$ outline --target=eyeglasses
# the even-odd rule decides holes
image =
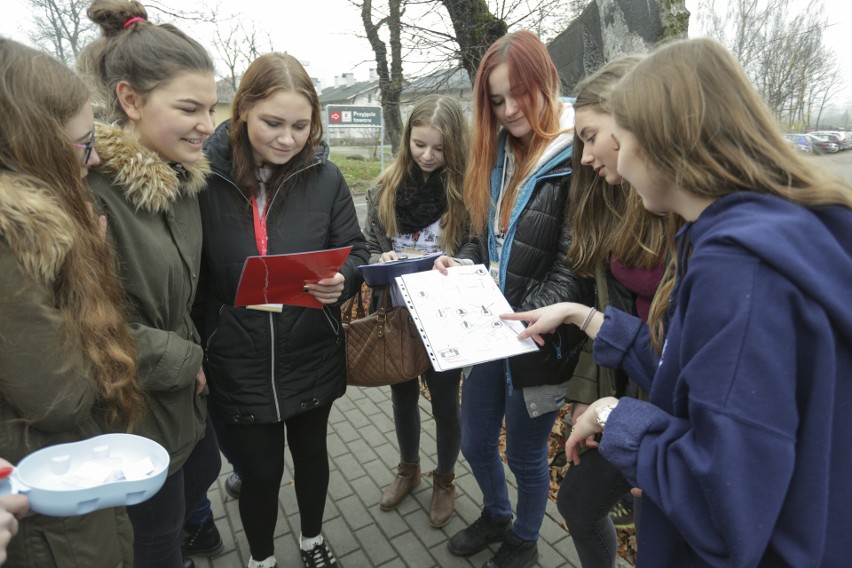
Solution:
[[[80,143],[74,142],[73,144],[75,147],[83,149],[83,165],[87,164],[91,156],[92,152],[94,148],[95,138],[95,134],[94,130],[92,130],[86,143]]]

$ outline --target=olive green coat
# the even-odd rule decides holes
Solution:
[[[116,246],[119,262],[118,271],[126,296],[125,309],[138,345],[140,383],[151,407],[138,432],[158,442],[168,450],[171,458],[169,475],[180,468],[204,433],[207,407],[207,395],[195,396],[196,376],[201,368],[203,352],[190,313],[194,299],[200,266],[202,237],[197,194],[204,186],[204,178],[208,170],[206,160],[194,164],[170,166],[118,126],[97,125],[96,149],[103,163],[87,178],[102,214],[106,215],[108,231]]]
[[[75,337],[70,333],[64,314],[57,309],[54,288],[67,255],[74,245],[75,225],[47,189],[33,181],[6,172],[0,175],[0,456],[15,464],[28,454],[47,446],[81,440],[103,433],[95,419],[96,389]],[[132,529],[123,507],[104,510],[85,515],[61,518],[32,514],[21,520],[19,533],[9,545],[7,566],[41,568],[131,567],[132,558]]]

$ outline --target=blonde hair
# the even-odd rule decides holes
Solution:
[[[648,269],[658,265],[666,245],[666,216],[658,215],[645,209],[639,196],[626,180],[619,185],[609,184],[589,167],[582,164],[584,142],[575,129],[573,152],[573,170],[569,196],[571,213],[570,220],[573,236],[568,255],[579,275],[592,276],[595,270],[608,262],[611,254],[626,266]],[[597,112],[608,113],[608,100],[617,82],[643,59],[643,55],[630,55],[613,60],[579,83],[576,89],[575,109],[586,108]]]
[[[49,196],[64,210],[73,228],[72,243],[54,284],[56,308],[64,315],[66,332],[62,349],[81,351],[105,410],[107,423],[131,426],[144,412],[144,399],[137,381],[136,344],[121,310],[123,293],[115,271],[116,258],[92,212],[89,190],[81,178],[81,157],[64,131],[65,124],[79,113],[89,102],[89,92],[83,81],[71,70],[50,56],[7,39],[0,39],[0,172]]]
[[[410,145],[412,128],[420,126],[432,127],[441,133],[444,162],[441,178],[447,200],[447,208],[440,220],[439,245],[444,252],[453,255],[463,243],[469,219],[463,198],[464,176],[468,146],[468,128],[459,101],[449,96],[429,95],[419,100],[412,109],[405,126],[399,150],[394,161],[379,177],[376,182],[378,198],[378,217],[386,229],[388,238],[397,234],[396,197],[398,189],[408,175],[417,174],[419,169],[411,154]]]
[[[474,233],[484,234],[487,229],[491,204],[491,172],[497,159],[498,130],[500,125],[492,109],[489,94],[488,79],[495,68],[503,63],[507,65],[512,92],[524,116],[532,128],[533,135],[529,143],[525,145],[510,134],[511,146],[516,162],[516,169],[506,189],[501,205],[500,218],[506,218],[514,206],[521,181],[527,177],[549,142],[559,134],[561,103],[559,99],[560,87],[559,76],[546,47],[533,32],[523,30],[505,35],[492,44],[483,56],[477,72],[473,92],[474,113],[471,149],[465,180],[464,199],[471,217],[471,228]]]
[[[617,124],[635,136],[645,160],[675,185],[696,196],[715,198],[742,191],[751,191],[778,196],[808,208],[826,205],[852,206],[852,191],[848,184],[810,163],[786,143],[771,113],[732,54],[714,40],[703,38],[676,41],[659,48],[621,80],[610,100],[611,111]],[[662,325],[671,292],[670,287],[659,291],[652,306],[649,320],[654,344],[659,350],[663,339]],[[667,239],[673,242],[678,222],[672,222]]]

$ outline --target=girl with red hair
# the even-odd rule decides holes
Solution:
[[[443,256],[436,260],[436,268],[443,271],[456,264],[489,263],[492,274],[512,307],[521,310],[547,305],[557,298],[584,298],[589,287],[564,263],[570,239],[565,224],[573,139],[573,109],[559,99],[560,86],[557,71],[543,43],[532,32],[520,31],[502,37],[488,49],[478,69],[474,90],[474,120],[470,158],[467,166],[464,197],[469,210],[473,239],[452,258]],[[474,555],[492,543],[503,543],[495,556],[485,564],[489,567],[527,567],[536,564],[538,539],[549,491],[547,440],[559,408],[565,403],[566,384],[577,361],[574,353],[581,340],[579,330],[563,328],[539,352],[476,365],[466,375],[462,398],[462,448],[484,497],[482,517],[449,540],[449,551],[458,556]],[[512,508],[498,444],[505,416],[507,461],[518,483],[517,519],[512,526]]]

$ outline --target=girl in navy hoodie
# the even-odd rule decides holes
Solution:
[[[544,333],[562,323],[574,323],[594,339],[594,358],[602,365],[622,368],[650,394],[650,400],[604,398],[594,402],[578,421],[565,449],[576,464],[580,447],[597,444],[590,437],[601,432],[599,451],[644,492],[638,566],[811,566],[830,567],[848,565],[849,502],[852,497],[852,380],[852,309],[852,188],[795,153],[784,141],[771,114],[732,55],[712,39],[692,39],[663,46],[623,78],[610,100],[619,150],[617,171],[634,185],[648,210],[675,213],[682,225],[672,237],[677,246],[675,285],[658,291],[648,323],[609,307],[604,314],[577,304],[559,304],[506,317],[531,321],[523,337]]]

